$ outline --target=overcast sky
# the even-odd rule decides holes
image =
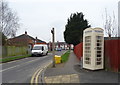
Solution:
[[[87,19],[92,27],[99,27],[103,28],[103,18],[104,16],[105,18],[105,7],[107,10],[109,15],[112,16],[114,10],[114,12],[116,17],[116,21],[117,21],[118,15],[118,1],[120,0],[7,0],[9,3],[9,7],[13,9],[12,10],[16,11],[20,19],[21,26],[17,33],[17,36],[23,34],[25,31],[26,30],[30,36],[35,37],[37,36],[40,39],[46,41],[46,42],[51,41],[51,35],[50,31],[52,28],[53,26],[55,29],[55,33],[56,37],[55,40],[58,41],[64,41],[63,35],[64,29],[65,31],[65,26],[67,22],[67,19],[70,17],[71,13],[81,12],[85,15],[85,19]],[[103,17],[101,16],[103,15]]]

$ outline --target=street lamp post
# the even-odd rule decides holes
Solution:
[[[54,59],[55,53],[55,34],[54,29],[53,27],[51,31],[52,35],[52,47],[53,59],[53,67],[55,67],[55,57]]]

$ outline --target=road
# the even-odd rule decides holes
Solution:
[[[36,57],[29,57],[27,58],[14,61],[2,64],[2,70],[0,70],[0,71],[2,74],[2,83],[30,83],[31,78],[32,76],[38,68],[42,68],[48,64],[48,63],[52,61],[52,53],[50,53],[46,56]],[[57,52],[54,54],[60,55],[64,53],[66,51],[59,51],[61,52]]]

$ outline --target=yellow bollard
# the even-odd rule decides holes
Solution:
[[[56,65],[57,64],[61,63],[61,56],[56,55],[54,56],[55,60]]]

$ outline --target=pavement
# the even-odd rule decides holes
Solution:
[[[57,64],[55,68],[54,68],[50,66],[45,70],[44,75],[44,80],[46,84],[61,83],[82,83],[80,84],[89,83],[97,83],[112,84],[118,84],[118,81],[120,81],[119,79],[120,79],[118,75],[120,75],[120,74],[113,72],[102,70],[93,71],[84,69],[81,69],[80,62],[77,58],[73,52],[72,50],[71,53],[69,57],[69,59],[66,63],[58,64]]]
[[[79,61],[74,55],[72,51],[69,57],[69,60],[65,63],[56,65],[56,67],[55,68],[49,67],[47,68],[44,74],[45,78],[44,78],[46,83],[80,83],[79,76],[79,72],[75,71],[74,66],[74,65],[78,65],[79,63]]]

